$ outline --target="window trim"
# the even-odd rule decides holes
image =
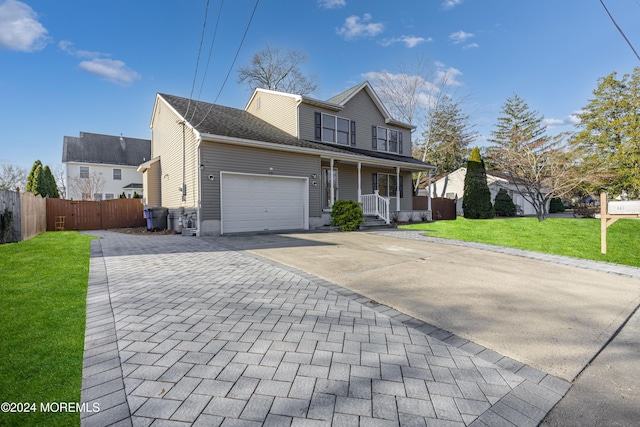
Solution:
[[[355,121],[351,120],[347,118],[322,112],[315,112],[315,139],[322,142],[334,144],[341,146],[356,146],[356,130]],[[342,120],[346,121],[347,127],[347,132],[339,131],[338,120]],[[329,127],[325,126],[325,118],[333,118],[333,127]],[[333,136],[333,141],[325,139],[325,131],[331,131]],[[346,143],[338,142],[338,136],[340,134],[346,135]]]
[[[87,166],[79,166],[79,178],[84,179],[89,179],[90,177],[90,168]]]
[[[395,198],[397,194],[396,192],[391,193],[391,189],[392,187],[390,177],[396,178],[398,175],[394,174],[380,172],[373,172],[373,187],[374,193],[377,189],[379,193],[380,176],[383,175],[387,176],[387,196],[382,196],[389,198]],[[399,182],[396,182],[395,188],[399,187],[400,197],[401,199],[404,198],[404,194],[403,175],[399,175]]]
[[[382,126],[372,125],[372,147],[375,151],[396,154],[403,154],[403,132],[399,130],[386,127]],[[396,142],[395,140],[396,150],[394,151],[391,150],[391,135],[393,132],[396,136]],[[384,145],[385,149],[379,149],[379,141],[384,141]],[[381,130],[384,130],[386,135],[384,139],[383,139],[378,136],[382,134]]]
[[[122,169],[120,168],[113,168],[112,177],[114,181],[117,180],[122,180]],[[119,171],[119,175],[117,178],[116,175],[116,171]]]

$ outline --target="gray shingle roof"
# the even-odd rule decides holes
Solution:
[[[80,132],[80,137],[64,136],[63,147],[62,162],[73,162],[107,164],[130,166],[137,166],[151,158],[151,140]]]
[[[256,141],[268,142],[275,144],[314,149],[333,153],[354,154],[379,160],[390,160],[413,164],[417,166],[424,167],[429,165],[411,157],[401,156],[353,148],[345,146],[337,146],[314,141],[302,140],[295,137],[244,110],[212,104],[166,94],[158,94],[165,100],[200,133]]]

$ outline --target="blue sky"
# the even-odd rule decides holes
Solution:
[[[353,0],[261,0],[230,76],[219,97],[217,103],[243,109],[251,93],[237,83],[236,67],[248,63],[253,54],[267,45],[306,52],[309,58],[302,71],[316,76],[320,85],[315,97],[324,100],[366,79],[367,74],[384,70],[394,73],[399,62],[409,63],[418,56],[428,60],[433,77],[447,71],[458,92],[469,97],[466,106],[480,135],[478,146],[490,135],[505,99],[516,93],[548,120],[550,133],[574,129],[572,115],[586,105],[597,85],[597,79],[612,72],[631,73],[640,63],[611,21],[598,0],[401,0],[395,1]],[[14,164],[28,169],[36,158],[53,167],[61,163],[63,135],[77,136],[80,131],[150,139],[149,123],[156,92],[190,96],[202,32],[206,0],[21,0],[0,0],[0,164]],[[255,6],[255,0],[226,0],[222,6],[206,78],[204,74],[221,0],[210,0],[206,30],[193,97],[212,103],[223,84]],[[640,0],[605,0],[606,5],[635,48],[640,51]]]

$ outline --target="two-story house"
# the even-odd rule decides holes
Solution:
[[[62,161],[66,167],[66,180],[68,189],[67,198],[75,200],[101,200],[118,198],[124,193],[127,198],[131,198],[136,194],[142,195],[142,174],[137,171],[138,166],[150,158],[151,146],[151,140],[81,132],[79,137],[64,136],[63,145]]]
[[[243,110],[162,94],[157,95],[151,121],[152,136],[151,159],[140,166],[139,171],[143,172],[145,205],[170,208],[169,227],[175,229],[192,225],[200,236],[251,231],[313,229],[330,223],[330,209],[336,200],[356,200],[362,203],[365,215],[375,215],[387,221],[413,210],[412,171],[427,172],[435,168],[412,157],[411,134],[413,126],[393,120],[367,81],[325,101],[293,94],[257,89]]]

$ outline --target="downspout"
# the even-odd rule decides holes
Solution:
[[[200,167],[201,163],[201,151],[202,139],[200,134],[196,130],[197,140],[196,150],[197,152],[197,160],[196,169],[198,174],[197,183],[198,188],[197,195],[197,204],[196,215],[197,213],[196,224],[197,227],[196,232],[196,237],[201,237],[201,226],[202,218],[201,220],[202,198],[202,175],[203,171]]]
[[[358,162],[357,164],[358,180],[358,202],[361,203],[362,203],[362,198],[361,179],[361,162]]]

